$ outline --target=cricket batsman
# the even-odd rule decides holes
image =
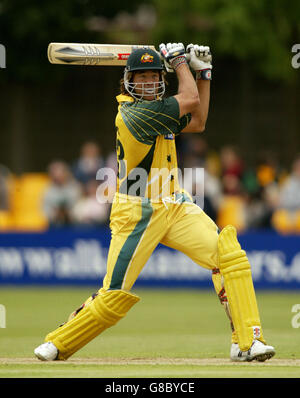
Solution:
[[[121,84],[121,92],[117,99],[119,105],[116,120],[116,144],[118,160],[117,190],[113,201],[110,219],[110,226],[112,235],[107,261],[107,271],[100,289],[70,316],[68,321],[47,335],[44,342],[33,351],[40,360],[66,360],[102,332],[117,323],[140,300],[131,290],[145,264],[159,243],[183,252],[200,266],[212,271],[212,278],[217,294],[229,317],[232,330],[232,341],[230,355],[231,361],[265,361],[275,354],[274,348],[266,343],[263,335],[249,261],[237,238],[236,228],[228,224],[220,233],[217,226],[179,185],[175,140],[177,134],[204,132],[209,108],[212,59],[209,47],[191,44],[185,49],[183,43],[161,43],[160,54],[154,50],[143,48],[134,50],[128,59]],[[178,89],[176,95],[165,98],[165,72],[175,71],[178,81]]]

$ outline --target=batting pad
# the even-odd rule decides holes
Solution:
[[[219,267],[224,279],[224,283],[233,323],[237,336],[240,350],[247,351],[251,346],[255,338],[264,342],[262,334],[260,318],[253,283],[250,264],[244,250],[242,250],[237,238],[237,233],[235,227],[228,225],[221,232],[218,239]]]
[[[132,306],[140,300],[139,297],[131,293],[121,290],[102,291],[102,288],[98,295],[73,318],[46,336],[45,341],[47,342],[51,341],[57,348],[59,352],[58,359],[63,360],[67,359],[106,329],[112,326],[125,316]]]

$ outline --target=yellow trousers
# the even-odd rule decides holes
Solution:
[[[211,270],[217,267],[218,261],[218,229],[216,225],[205,213],[201,208],[191,202],[189,198],[183,194],[179,194],[170,201],[162,203],[154,203],[145,198],[131,197],[117,193],[112,207],[110,225],[112,234],[107,263],[107,272],[103,284],[103,289],[119,289],[130,291],[147,261],[156,247],[160,243],[184,253],[199,265]]]
[[[179,194],[161,203],[151,202],[145,198],[131,197],[116,193],[111,212],[111,226],[112,237],[107,260],[107,272],[104,278],[103,285],[96,295],[90,297],[69,319],[65,324],[46,336],[46,340],[54,343],[59,350],[59,359],[66,359],[77,351],[104,330],[118,322],[140,298],[130,293],[131,289],[147,261],[159,243],[180,251],[184,253],[196,263],[212,271],[212,278],[216,292],[231,322],[232,332],[232,342],[239,342],[233,323],[231,311],[224,287],[223,277],[218,268],[220,264],[226,275],[228,285],[231,290],[231,301],[236,309],[233,313],[235,321],[242,337],[245,329],[247,333],[245,346],[248,350],[252,342],[250,334],[252,324],[260,326],[259,318],[255,311],[250,311],[252,305],[245,309],[245,317],[239,315],[240,307],[234,298],[237,291],[246,294],[241,287],[231,282],[232,276],[230,271],[234,265],[237,269],[238,284],[240,280],[239,264],[244,265],[245,259],[236,238],[232,234],[230,229],[221,232],[224,236],[221,243],[216,224],[197,206],[185,194]],[[249,284],[251,280],[248,269],[242,272],[242,279]],[[237,263],[227,259],[228,255],[240,256],[241,261]],[[252,323],[249,328],[248,318]],[[251,290],[254,302],[254,291]]]

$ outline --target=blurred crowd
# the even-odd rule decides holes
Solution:
[[[300,233],[300,155],[292,161],[289,169],[282,168],[278,163],[274,154],[262,153],[255,165],[248,166],[242,156],[237,146],[225,146],[217,151],[212,150],[202,136],[198,135],[182,135],[178,147],[178,161],[184,180],[195,168],[204,170],[192,180],[191,194],[195,200],[199,194],[202,198],[201,202],[204,210],[217,224],[221,228],[228,224],[233,224],[241,232],[260,229],[273,229],[284,234]],[[98,142],[84,142],[79,151],[78,157],[71,165],[63,160],[55,160],[50,163],[44,177],[37,180],[42,182],[42,190],[32,183],[28,185],[28,178],[23,177],[23,186],[27,180],[27,191],[20,188],[22,184],[15,183],[13,190],[17,196],[19,191],[21,205],[14,205],[23,215],[23,225],[32,217],[26,209],[33,205],[34,199],[30,196],[37,192],[46,227],[57,227],[70,225],[91,226],[108,225],[111,205],[99,197],[105,193],[98,190],[101,182],[97,177],[97,172],[105,167],[113,170],[117,174],[117,161],[115,152],[105,157]],[[4,166],[0,166],[0,230],[18,225],[9,222],[11,189],[8,182],[12,173]]]
[[[243,158],[238,147],[233,145],[224,146],[218,151],[211,150],[203,136],[196,135],[183,140],[180,161],[181,167],[195,168],[196,167],[204,167],[204,183],[195,181],[194,191],[204,192],[204,210],[217,224],[221,228],[232,223],[240,232],[252,230],[273,229],[282,234],[300,234],[300,155],[293,159],[288,168],[282,167],[277,160],[276,154],[264,151],[259,155],[251,167]],[[204,186],[197,190],[197,183]]]
[[[90,225],[94,226],[107,224],[109,219],[111,204],[104,197],[101,201],[101,191],[98,190],[99,186],[103,181],[97,179],[97,172],[105,167],[113,169],[117,174],[117,165],[116,156],[113,152],[108,158],[104,158],[100,145],[95,142],[90,141],[83,144],[78,158],[74,163],[70,165],[61,160],[53,161],[48,168],[48,175],[50,179],[50,184],[46,190],[43,201],[43,209],[50,226],[77,225]]]

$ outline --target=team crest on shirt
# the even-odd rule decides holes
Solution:
[[[174,134],[173,133],[169,133],[169,134],[164,135],[164,139],[173,140],[174,140]]]
[[[149,63],[147,62],[152,63],[153,61],[153,56],[148,53],[146,53],[142,55],[141,60],[142,63]]]

